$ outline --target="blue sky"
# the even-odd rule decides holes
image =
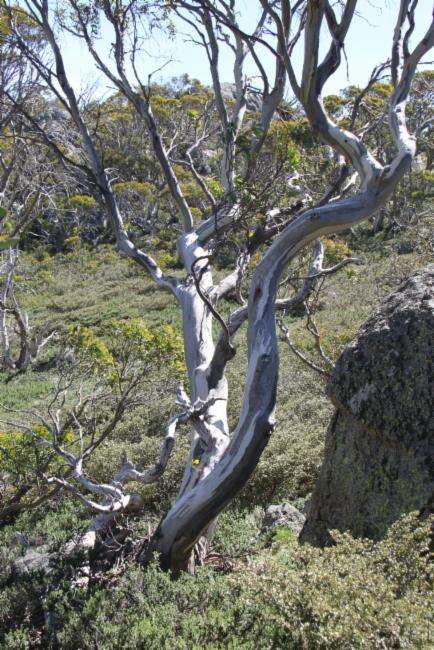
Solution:
[[[359,15],[352,24],[346,42],[349,76],[344,62],[325,87],[325,93],[335,93],[350,83],[360,85],[366,82],[373,67],[389,57],[393,31],[398,5],[397,0],[360,0],[358,7]],[[165,80],[186,73],[206,84],[211,82],[207,58],[198,46],[189,42],[185,24],[177,23],[178,35],[172,40],[160,34],[152,37],[146,42],[146,53],[141,57],[140,66],[141,77],[145,80],[149,74],[164,65],[163,69],[154,75],[154,80]],[[86,51],[85,46],[72,36],[62,43],[66,65],[72,82],[77,90],[89,84],[95,85],[97,94],[103,94],[111,91],[105,79],[97,70]],[[419,0],[416,16],[416,26],[412,39],[413,46],[426,30],[431,19],[432,5],[431,0]],[[257,7],[259,3],[252,0],[239,0],[238,5],[241,12],[244,28],[251,29],[255,19],[250,7]],[[232,56],[228,50],[222,49],[220,66],[221,80],[233,82],[232,69]],[[103,26],[98,48],[107,61],[109,57],[111,36],[108,26]],[[272,56],[262,49],[261,57],[266,68],[272,70]],[[246,71],[255,86],[256,71],[252,62],[247,62]],[[294,53],[295,68],[301,70],[301,46]],[[324,38],[321,44],[323,50],[329,45]]]

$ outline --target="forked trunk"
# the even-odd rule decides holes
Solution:
[[[291,259],[302,249],[316,238],[345,229],[371,216],[389,197],[399,179],[411,162],[411,156],[406,156],[397,168],[391,170],[388,183],[384,177],[373,176],[365,190],[352,197],[342,199],[330,204],[308,210],[288,225],[270,248],[255,271],[249,294],[248,319],[248,368],[242,410],[238,424],[227,447],[220,460],[205,477],[181,495],[160,523],[148,548],[145,561],[150,560],[155,552],[159,553],[162,568],[171,570],[174,575],[188,569],[190,555],[201,534],[243,487],[256,467],[273,430],[279,358],[278,353],[275,320],[276,295],[280,276]]]

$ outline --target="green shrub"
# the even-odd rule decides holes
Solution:
[[[163,270],[172,269],[178,269],[182,268],[182,264],[177,255],[170,252],[164,252],[159,254],[158,258],[158,262],[160,266]]]
[[[333,265],[343,260],[351,255],[351,251],[347,243],[342,239],[338,237],[332,238],[327,238],[323,240],[325,251],[325,256],[327,261]]]
[[[430,623],[433,612],[430,576],[433,566],[428,550],[429,542],[429,522],[420,523],[414,513],[395,524],[384,541],[376,543],[369,540],[355,540],[344,534],[333,534],[337,545],[323,550],[306,546],[298,549],[294,541],[288,546],[287,555],[291,556],[292,563],[288,569],[282,569],[282,557],[268,558],[257,567],[254,574],[246,573],[246,583],[254,595],[258,617],[254,628],[259,636],[265,633],[262,639],[263,647],[296,648],[370,649],[375,648],[428,648],[430,636]],[[266,603],[266,621],[262,615]],[[253,596],[249,593],[249,603]]]
[[[260,536],[260,529],[263,516],[263,509],[257,508],[252,511],[240,511],[233,509],[223,512],[218,519],[218,523],[213,540],[213,545],[217,551],[223,555],[232,559],[247,555],[257,546]]]
[[[98,208],[98,204],[96,200],[92,196],[86,195],[74,195],[69,198],[69,205],[74,208],[81,210],[88,211],[94,210]]]
[[[131,650],[222,648],[306,650],[315,649],[429,648],[429,619],[432,614],[432,586],[429,581],[433,566],[428,550],[430,522],[420,522],[414,514],[398,522],[383,541],[354,540],[348,535],[335,535],[336,546],[322,550],[307,546],[299,547],[293,535],[280,528],[275,534],[271,548],[238,564],[234,572],[229,574],[215,572],[209,567],[200,567],[195,578],[185,573],[176,581],[153,565],[145,569],[130,565],[120,576],[116,569],[85,591],[75,588],[69,576],[16,584],[3,590],[0,599],[1,647],[39,647],[25,644],[30,639],[39,639],[40,647],[48,647],[50,634],[55,646],[64,650],[89,649],[112,650],[124,648]],[[235,531],[240,518],[236,517],[232,519]],[[225,523],[221,533],[229,533]]]

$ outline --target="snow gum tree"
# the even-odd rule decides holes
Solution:
[[[44,35],[46,47],[42,54],[31,45],[8,4],[11,39],[72,120],[82,141],[84,154],[78,163],[87,173],[101,197],[120,251],[146,270],[157,286],[171,292],[182,311],[184,352],[190,386],[178,392],[179,413],[168,427],[157,471],[139,471],[129,463],[117,475],[144,483],[155,480],[165,468],[179,422],[189,423],[191,444],[178,496],[153,535],[144,559],[158,552],[162,565],[176,573],[191,566],[193,549],[203,554],[217,516],[249,479],[273,431],[279,361],[274,314],[294,304],[294,295],[278,298],[279,283],[290,262],[307,247],[313,246],[307,292],[317,274],[322,272],[323,249],[317,239],[347,229],[375,214],[389,199],[416,155],[416,139],[407,129],[405,107],[417,66],[434,43],[434,26],[432,21],[420,42],[410,47],[417,2],[399,1],[389,61],[380,68],[390,72],[391,90],[387,100],[389,131],[395,148],[388,162],[381,162],[365,143],[364,130],[355,130],[355,117],[361,101],[353,103],[355,114],[334,121],[322,100],[324,86],[341,65],[342,53],[350,26],[356,18],[357,0],[350,0],[334,5],[327,0],[263,1],[249,3],[257,17],[255,26],[244,27],[243,6],[234,0],[180,0],[153,2],[102,0],[96,2],[25,0],[22,8]],[[129,234],[109,175],[80,98],[67,75],[61,44],[65,32],[83,41],[98,70],[128,103],[146,129],[155,161],[159,165],[176,211],[177,252],[185,277],[174,277],[163,272],[153,257],[156,252],[137,247]],[[170,20],[188,30],[199,51],[209,62],[216,119],[201,121],[185,142],[177,132],[162,132],[153,110],[151,85],[140,69],[153,31],[169,29]],[[292,94],[298,110],[304,114],[311,135],[328,146],[337,172],[323,196],[314,201],[303,195],[295,203],[266,205],[255,199],[254,188],[261,182],[263,194],[274,195],[263,173],[267,138],[286,91]],[[224,370],[235,354],[233,336],[243,323],[247,321],[248,363],[243,402],[236,427],[230,432],[227,418],[228,388]],[[212,267],[213,256],[223,240],[247,226],[248,233],[231,272],[216,282]],[[208,142],[218,159],[220,196],[198,168],[195,155]],[[199,217],[183,191],[178,167],[187,168],[209,208]],[[118,477],[115,488],[100,488],[105,511],[114,503],[118,513],[129,501]],[[220,73],[222,48],[233,57],[232,97],[228,98]],[[226,320],[219,314],[219,301],[234,293],[240,303]],[[110,33],[112,45],[109,58],[102,50],[98,32],[102,24]],[[247,58],[254,65],[261,87],[255,90],[246,71]],[[260,100],[253,122],[249,112],[249,96],[256,92]],[[45,144],[65,157],[67,153],[40,129]],[[294,187],[295,176],[286,167],[284,177],[274,181]],[[293,53],[296,47],[303,49],[301,71],[295,68]],[[77,457],[74,475],[84,485],[81,457]],[[324,58],[320,57],[320,34],[322,43],[329,42]],[[213,321],[221,327],[219,337],[213,336]],[[256,263],[252,272],[247,271],[253,255]],[[247,291],[247,299],[243,299],[242,285]]]

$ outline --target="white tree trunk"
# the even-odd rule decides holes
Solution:
[[[392,182],[385,183],[373,178],[367,189],[353,197],[308,210],[288,226],[268,250],[262,261],[255,270],[249,295],[248,318],[248,353],[249,357],[243,405],[238,424],[232,436],[230,443],[217,466],[188,492],[181,495],[160,523],[146,556],[150,558],[155,551],[160,553],[162,566],[171,569],[175,574],[187,568],[191,551],[202,532],[245,484],[256,466],[274,428],[274,416],[279,360],[275,322],[276,298],[279,280],[283,271],[291,259],[303,248],[318,237],[340,231],[369,217],[389,198],[397,180],[395,173]],[[402,174],[412,161],[408,160],[400,166]]]
[[[194,426],[190,434],[191,444],[178,497],[179,498],[186,494],[210,473],[222,456],[229,442],[227,415],[228,385],[224,374],[214,384],[210,370],[215,351],[212,328],[213,317],[207,305],[199,294],[191,274],[179,291],[179,299],[182,307],[185,360],[190,384],[190,399],[192,403],[208,401],[212,395],[213,401],[205,413],[206,427]],[[188,273],[203,274],[199,280],[201,292],[207,294],[213,289],[212,272],[203,269],[207,263],[207,252],[201,245],[196,234],[192,233],[182,236],[179,241],[179,252]]]

